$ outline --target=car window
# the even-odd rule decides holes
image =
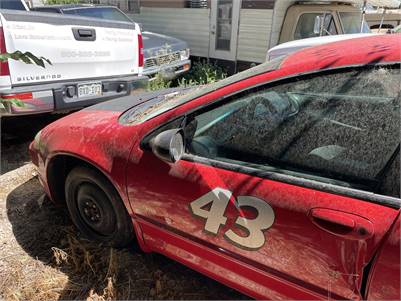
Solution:
[[[374,68],[376,69],[356,70],[304,79],[269,87],[260,88],[235,97],[229,102],[204,112],[196,114],[185,129],[188,153],[216,160],[279,168],[353,183],[373,185],[379,182],[384,175],[383,171],[396,151],[400,141],[400,78],[399,69]]]
[[[322,36],[329,35],[334,35],[338,34],[333,15],[329,13],[328,14],[318,13],[305,13],[300,16],[297,25],[294,35],[294,40],[301,39],[315,37],[319,36],[319,34],[314,33],[314,28],[316,17],[321,17],[322,21],[324,19],[323,26]]]
[[[84,7],[80,8],[70,9],[64,10],[64,14],[71,14],[88,17],[104,19],[105,20],[119,21],[128,22],[132,22],[125,14],[118,10],[114,8],[110,7]]]
[[[401,25],[400,25],[396,27],[395,27],[393,31],[395,33],[401,33]]]
[[[37,7],[30,10],[35,11],[42,12],[57,13],[62,13],[58,10],[60,9],[55,8],[41,7]]]
[[[26,9],[23,4],[20,0],[1,0],[0,3],[0,9],[6,9],[19,10],[23,10],[25,11]]]
[[[361,18],[361,14],[357,12],[341,12],[339,13],[343,28],[345,34],[367,33],[371,33],[369,26],[366,21],[363,21],[363,24]]]

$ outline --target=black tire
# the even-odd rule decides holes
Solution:
[[[84,237],[112,247],[123,247],[132,242],[135,236],[132,221],[120,197],[111,183],[102,175],[93,169],[85,167],[76,167],[68,174],[65,185],[65,193],[67,206],[72,220],[75,225],[80,231]]]

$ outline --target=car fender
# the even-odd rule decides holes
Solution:
[[[122,184],[116,182],[111,175],[110,170],[110,162],[104,154],[102,156],[100,153],[98,158],[102,158],[102,160],[97,160],[95,161],[90,158],[83,156],[77,154],[72,152],[60,151],[48,155],[46,161],[44,170],[46,171],[46,179],[48,179],[48,170],[50,163],[56,158],[61,156],[65,156],[80,160],[84,162],[90,166],[95,169],[108,179],[114,187],[121,198],[130,216],[139,246],[145,252],[151,252],[150,248],[146,244],[143,237],[143,232],[139,224],[136,220],[135,214],[132,210],[127,197],[126,190],[125,179]],[[46,187],[46,190],[50,193],[49,187]],[[48,186],[48,180],[46,182],[46,186]]]

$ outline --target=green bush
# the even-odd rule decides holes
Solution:
[[[161,75],[162,74],[157,74],[155,78],[148,82],[148,87],[146,88],[150,91],[155,91],[170,88],[172,85],[172,81],[165,80]]]
[[[227,75],[221,67],[215,64],[211,64],[204,62],[199,61],[194,63],[190,71],[186,74],[180,79],[178,81],[178,86],[188,86],[203,85],[213,83],[227,77]]]
[[[192,86],[209,84],[218,81],[227,77],[227,73],[220,67],[215,64],[211,64],[204,62],[199,61],[194,63],[190,71],[182,77],[178,79],[172,81],[164,80],[159,73],[155,78],[149,82],[148,86],[148,90],[153,91],[174,87],[185,87]]]

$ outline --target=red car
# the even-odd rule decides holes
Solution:
[[[66,203],[74,223],[85,236],[113,246],[125,246],[136,238],[143,251],[161,253],[250,296],[259,299],[377,299],[400,300],[400,69],[401,35],[384,35],[345,41],[307,49],[259,66],[204,88],[172,90],[127,97],[93,106],[59,120],[39,132],[30,148],[32,160],[38,167],[40,179],[49,197],[56,202]]]

